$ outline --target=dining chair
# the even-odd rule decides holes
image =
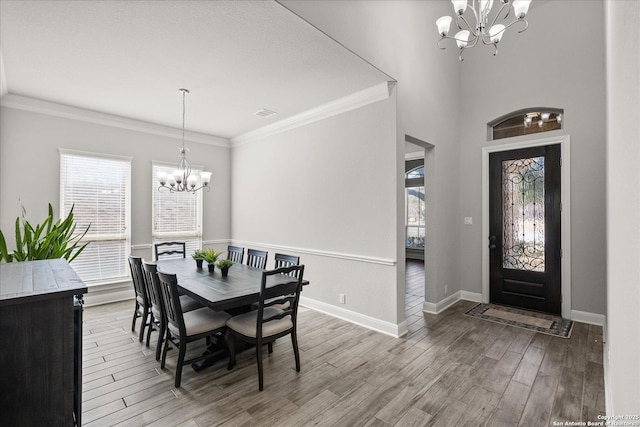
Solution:
[[[275,264],[274,268],[279,268],[286,267],[294,265],[299,265],[300,257],[296,256],[289,255],[276,253],[275,256]],[[281,304],[275,304],[274,307],[282,309],[288,308],[290,302],[286,302]],[[288,274],[294,277],[299,272],[294,271]]]
[[[139,337],[139,342],[143,342],[145,328],[150,326],[152,322],[150,318],[151,308],[150,300],[144,282],[142,270],[142,259],[139,257],[130,256],[128,258],[135,294],[135,308],[132,323],[132,333],[135,329],[136,319],[141,318]]]
[[[228,254],[227,259],[228,259],[236,263],[242,264],[243,263],[244,255],[244,248],[236,246],[229,245],[228,248]]]
[[[183,313],[177,289],[177,275],[158,272],[158,279],[167,321],[167,333],[162,352],[161,368],[165,367],[166,357],[170,342],[179,349],[175,378],[175,387],[180,388],[182,370],[184,366],[208,358],[209,354],[204,354],[185,361],[187,343],[209,337],[213,334],[226,331],[226,321],[230,316],[224,312],[217,312],[205,307]]]
[[[265,269],[267,260],[268,252],[259,250],[251,249],[247,249],[247,265],[253,267],[261,269]]]
[[[228,336],[228,344],[230,355],[228,369],[232,369],[236,363],[235,352],[236,338],[255,345],[259,377],[259,390],[263,391],[263,375],[262,348],[264,344],[272,344],[276,339],[290,334],[295,358],[296,372],[300,372],[300,360],[297,339],[297,316],[299,299],[301,290],[304,265],[285,267],[263,272],[258,306],[257,310],[235,316],[227,320]],[[275,285],[267,286],[268,279],[272,276],[288,275],[293,272],[295,276],[289,281]],[[276,304],[281,304],[289,302],[289,307],[283,310],[272,306]],[[270,354],[273,348],[269,346]]]
[[[156,346],[156,361],[160,360],[162,345],[166,337],[166,332],[167,324],[166,315],[162,301],[162,295],[157,273],[157,264],[143,261],[142,266],[144,281],[151,305],[151,311],[152,317],[151,321],[152,327],[148,328],[146,346],[149,347],[150,341],[150,335],[153,328],[157,329],[159,334]],[[182,310],[182,312],[187,312],[204,307],[192,298],[186,295],[180,295],[179,298]]]
[[[185,242],[162,242],[154,245],[155,251],[155,260],[174,258],[186,257],[186,246]]]

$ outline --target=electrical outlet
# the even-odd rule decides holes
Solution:
[[[448,294],[448,286],[446,283],[444,286],[445,294]]]
[[[344,294],[339,294],[339,302],[342,304],[346,304],[346,295]]]

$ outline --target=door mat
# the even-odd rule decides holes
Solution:
[[[557,316],[504,306],[492,304],[486,304],[480,303],[465,313],[466,315],[494,322],[513,326],[563,338],[569,338],[573,327],[573,321],[568,320]]]

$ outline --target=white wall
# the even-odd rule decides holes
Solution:
[[[426,280],[426,300],[435,303],[445,298],[444,285],[449,284],[449,295],[459,290],[458,232],[459,134],[458,130],[459,70],[455,55],[448,56],[436,47],[438,36],[434,21],[449,11],[451,2],[401,1],[287,1],[281,3],[357,54],[398,81],[398,144],[404,144],[404,135],[407,134],[433,145],[426,163],[426,223],[427,247],[425,260]],[[398,277],[398,301],[404,301],[404,270]],[[404,222],[399,222],[398,234],[402,239]],[[402,198],[397,200],[400,213],[404,213]]]
[[[512,111],[527,107],[557,107],[565,109],[564,130],[513,139],[517,141],[567,134],[571,134],[571,209],[572,309],[591,313],[605,314],[606,249],[605,240],[605,88],[603,2],[580,1],[580,19],[575,19],[576,1],[533,2],[530,10],[528,30],[518,35],[516,26],[506,32],[501,42],[498,56],[492,56],[493,48],[480,46],[465,52],[461,65],[460,168],[466,178],[460,180],[460,217],[469,216],[475,218],[472,226],[457,225],[461,231],[459,249],[462,289],[473,292],[481,292],[482,267],[481,250],[488,240],[481,232],[481,149],[485,146],[506,144],[508,140],[487,141],[487,122]]]
[[[131,240],[133,245],[151,245],[151,160],[177,163],[181,141],[172,137],[159,135],[11,108],[1,107],[0,113],[0,227],[4,232],[9,247],[14,248],[14,221],[20,214],[20,203],[25,206],[29,218],[35,222],[40,222],[47,216],[47,202],[53,205],[55,214],[59,215],[59,148],[132,157],[131,217],[132,225]],[[230,149],[201,143],[187,142],[190,151],[188,157],[193,163],[201,164],[212,172],[212,190],[203,195],[203,240],[222,240],[230,238]],[[134,254],[151,260],[151,248],[133,251]],[[73,109],[80,116],[87,114],[91,117],[96,117],[96,113]],[[141,122],[142,127],[156,130],[161,128]],[[56,109],[55,103],[51,108]]]
[[[640,228],[637,224],[640,220],[640,49],[638,42],[640,38],[640,3],[628,1],[606,1],[607,29],[607,256],[607,323],[605,356],[607,415],[640,415]]]
[[[312,283],[303,291],[303,297],[310,299],[336,314],[344,313],[353,320],[370,317],[374,323],[380,321],[391,329],[380,328],[391,334],[404,315],[396,310],[396,185],[400,172],[396,166],[398,158],[404,159],[404,147],[396,143],[396,100],[394,90],[390,98],[288,131],[234,147],[232,151],[232,234],[234,242],[245,247],[264,248],[270,251],[268,266],[273,265],[273,253],[282,252],[301,256],[301,262],[306,266],[305,277]],[[339,293],[346,293],[346,305],[339,305]]]

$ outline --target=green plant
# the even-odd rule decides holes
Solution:
[[[210,249],[203,249],[202,252],[205,261],[209,264],[214,264],[219,256],[223,253],[221,252],[217,252],[212,248],[208,248]]]
[[[48,216],[42,224],[37,224],[34,228],[26,219],[26,210],[22,207],[22,216],[17,218],[15,222],[15,236],[16,248],[11,254],[8,251],[4,234],[0,230],[0,261],[11,262],[18,262],[47,259],[63,258],[70,262],[74,260],[87,246],[88,242],[79,247],[80,242],[89,230],[90,224],[82,234],[75,234],[76,225],[73,220],[73,205],[66,219],[58,219],[54,224],[52,205],[48,204]]]
[[[193,254],[192,253],[192,258],[197,261],[205,259],[203,250],[195,250]]]
[[[226,259],[225,259],[218,261],[216,264],[218,268],[223,269],[227,269],[231,267],[234,263],[233,261]]]

